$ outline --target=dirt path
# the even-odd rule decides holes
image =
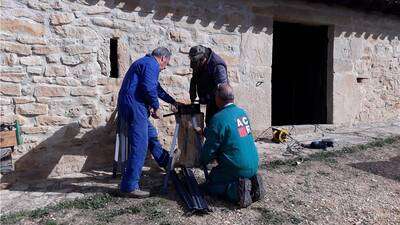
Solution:
[[[149,180],[156,180],[156,182],[144,184],[151,188],[156,197],[143,200],[129,199],[116,197],[112,192],[76,200],[65,201],[49,207],[5,215],[1,217],[2,224],[16,223],[25,224],[160,224],[358,224],[400,224],[400,138],[396,138],[395,142],[362,145],[346,149],[334,154],[315,154],[302,162],[298,159],[284,163],[273,164],[269,167],[260,169],[260,173],[263,175],[268,194],[262,201],[255,203],[250,207],[245,209],[238,209],[232,205],[218,200],[207,198],[214,212],[208,215],[187,217],[173,191],[167,196],[158,195],[162,176],[159,172],[152,172],[147,174]]]

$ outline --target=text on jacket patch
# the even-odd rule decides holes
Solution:
[[[246,116],[242,116],[242,117],[237,118],[237,126],[240,137],[244,137],[251,133],[251,130],[248,119]]]

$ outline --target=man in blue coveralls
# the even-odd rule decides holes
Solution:
[[[163,148],[159,142],[156,129],[149,120],[150,114],[155,120],[159,118],[158,108],[160,107],[158,99],[159,98],[166,102],[177,106],[178,104],[160,85],[158,80],[160,71],[166,68],[169,62],[172,53],[166,48],[162,47],[158,47],[151,53],[135,61],[130,67],[125,76],[119,92],[118,103],[118,126],[119,132],[124,132],[128,138],[130,151],[126,165],[124,170],[120,187],[121,192],[130,196],[139,198],[148,197],[150,193],[139,189],[139,182],[148,148],[160,167],[165,167],[168,160],[168,152]]]
[[[219,110],[211,119],[208,126],[205,129],[205,136],[206,140],[203,146],[200,157],[200,162],[204,165],[209,164],[212,160],[216,160],[218,165],[211,170],[209,177],[204,186],[207,193],[216,196],[222,197],[233,202],[238,203],[240,207],[246,207],[263,197],[265,191],[264,190],[261,178],[257,173],[258,167],[258,153],[253,138],[249,119],[245,111],[234,104],[234,96],[232,88],[227,84],[222,84],[217,87],[215,94],[215,102]]]

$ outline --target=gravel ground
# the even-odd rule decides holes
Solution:
[[[52,206],[35,210],[3,215],[1,219],[1,224],[129,224],[269,224],[400,224],[400,137],[393,142],[365,145],[346,149],[339,154],[317,154],[312,157],[284,162],[260,168],[267,191],[267,197],[245,209],[240,209],[229,203],[207,197],[208,202],[214,212],[207,215],[199,216],[186,216],[185,211],[173,190],[166,196],[159,194],[163,175],[159,170],[144,171],[144,188],[150,188],[154,196],[147,199],[131,199],[118,197],[112,191],[80,199],[62,202]]]

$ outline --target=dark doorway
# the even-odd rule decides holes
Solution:
[[[292,23],[274,22],[273,29],[273,52],[272,75],[272,125],[321,124],[327,123],[327,64],[328,42],[328,26],[310,26]]]

